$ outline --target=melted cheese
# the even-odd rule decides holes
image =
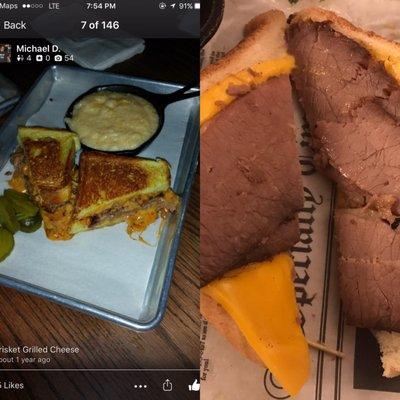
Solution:
[[[271,60],[258,63],[249,68],[227,77],[207,90],[201,95],[200,104],[200,123],[202,124],[213,117],[227,105],[234,101],[236,97],[227,93],[228,88],[232,85],[234,86],[247,85],[252,86],[261,84],[271,77],[289,73],[294,66],[294,58],[289,55],[279,59]]]
[[[154,203],[129,215],[126,219],[127,223],[127,233],[131,236],[135,233],[141,233],[145,231],[149,225],[155,222],[158,218],[160,216],[163,220],[167,218],[168,214],[177,210],[180,203],[180,198],[171,189],[167,189],[162,196],[155,200]]]
[[[367,45],[367,49],[375,59],[382,62],[387,72],[400,84],[400,57],[391,55],[390,53],[384,51],[378,50]]]
[[[127,217],[127,232],[130,236],[134,233],[141,233],[147,229],[147,227],[156,221],[158,217],[159,212],[158,208],[155,204],[154,206],[141,210]]]
[[[25,193],[27,191],[24,177],[20,174],[14,173],[12,177],[8,182],[9,186],[13,189],[19,192]]]
[[[212,298],[217,302],[229,313],[244,335],[250,345],[287,392],[291,395],[297,394],[309,377],[310,362],[307,342],[297,321],[298,317],[298,310],[295,297],[294,285],[292,280],[293,262],[289,254],[283,253],[278,255],[271,261],[252,264],[243,268],[232,271],[219,280],[214,280],[202,289],[204,293]]]
[[[73,212],[73,207],[71,203],[67,203],[57,208],[54,212],[48,212],[42,209],[41,214],[43,219],[45,231],[48,239],[56,241],[61,240],[70,240],[73,236],[70,232],[70,228],[72,220]]]

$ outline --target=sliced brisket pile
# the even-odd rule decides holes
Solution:
[[[355,210],[337,210],[335,222],[339,251],[339,271],[341,296],[348,322],[357,326],[400,331],[400,297],[398,288],[400,283],[400,234],[392,229],[387,221],[393,222],[399,214],[400,182],[400,90],[398,84],[386,71],[383,64],[374,60],[366,50],[355,42],[332,29],[329,24],[306,21],[290,24],[287,33],[288,49],[296,58],[296,68],[293,72],[292,78],[312,134],[312,146],[315,152],[315,164],[320,170],[337,183],[340,190],[346,195],[347,207],[360,207]]]
[[[296,58],[296,69],[291,74],[313,136],[313,145],[317,167],[335,181],[346,194],[353,205],[363,206],[372,196],[387,195],[400,196],[400,89],[396,82],[386,71],[382,63],[375,61],[367,51],[355,42],[330,28],[329,23],[316,23],[309,21],[289,25],[287,35],[289,50]]]
[[[206,125],[201,134],[201,242],[200,246],[202,283],[208,282],[231,269],[244,265],[250,262],[262,260],[279,252],[288,250],[298,241],[299,233],[297,214],[303,205],[303,195],[298,152],[293,129],[293,110],[291,98],[291,89],[288,75],[270,79],[237,99],[223,110]]]

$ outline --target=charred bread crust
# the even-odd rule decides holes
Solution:
[[[244,27],[244,39],[217,62],[208,66],[201,71],[201,90],[205,91],[229,75],[250,67],[258,62],[284,57],[288,54],[284,37],[284,33],[286,26],[286,18],[284,12],[277,10],[272,10],[255,17]]]

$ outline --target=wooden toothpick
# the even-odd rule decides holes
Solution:
[[[328,348],[325,344],[308,340],[307,341],[311,348],[312,347],[318,350],[320,350],[332,355],[340,358],[344,358],[345,357],[345,353],[332,349]]]

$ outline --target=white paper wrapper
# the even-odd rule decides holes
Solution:
[[[301,239],[292,252],[295,260],[297,276],[295,282],[297,301],[304,320],[303,327],[308,340],[325,342],[328,347],[344,351],[347,356],[342,360],[311,349],[311,376],[296,399],[306,400],[357,399],[385,400],[398,399],[400,395],[400,378],[388,379],[382,377],[378,345],[369,330],[358,330],[345,325],[338,296],[336,276],[332,218],[335,200],[333,184],[316,172],[313,166],[308,133],[304,131],[300,113],[296,110],[295,117],[303,179],[305,203],[300,216]],[[394,40],[400,40],[400,1],[392,0],[347,1],[343,0],[299,0],[294,6],[287,0],[226,0],[224,18],[219,30],[203,51],[202,56],[203,66],[219,59],[241,39],[243,27],[253,16],[273,8],[281,9],[288,15],[304,7],[317,6],[332,10],[364,29],[372,30]],[[210,326],[204,323],[202,330],[201,394],[203,400],[232,400],[285,399],[289,397],[271,375],[269,371],[259,367],[242,356]]]

